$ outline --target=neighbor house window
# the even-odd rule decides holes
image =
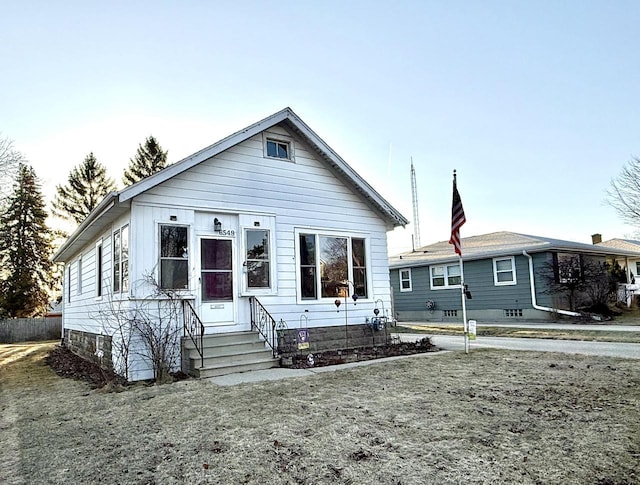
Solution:
[[[96,292],[95,297],[102,297],[102,275],[103,253],[103,248],[102,241],[100,241],[96,244],[95,251],[95,284]]]
[[[359,297],[366,298],[368,294],[367,260],[365,239],[345,236],[336,236],[316,234],[299,234],[299,257],[300,293],[302,299],[311,299],[343,297],[354,293]]]
[[[291,156],[290,143],[278,140],[270,139],[266,139],[266,151],[268,157],[284,159],[290,160]]]
[[[554,261],[555,281],[558,283],[567,283],[583,281],[584,277],[583,272],[583,263],[581,255],[565,253],[554,253]]]
[[[461,284],[461,273],[459,264],[449,265],[431,266],[430,271],[431,289],[438,289],[455,287],[459,287]]]
[[[113,289],[114,293],[128,291],[129,287],[129,229],[128,224],[113,232]]]
[[[412,284],[411,269],[399,269],[400,283],[400,292],[408,292],[412,291]]]
[[[516,276],[515,261],[514,257],[507,257],[505,258],[497,258],[493,259],[494,281],[494,285],[498,286],[505,285],[516,285]]]
[[[188,229],[186,226],[164,225],[160,225],[160,275],[159,280],[162,289],[188,289]]]
[[[268,229],[248,229],[245,231],[246,255],[247,287],[251,289],[261,288],[262,289],[271,287],[270,275],[271,265],[271,252],[269,243],[270,233]]]

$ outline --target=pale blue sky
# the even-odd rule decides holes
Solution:
[[[50,193],[91,150],[119,182],[122,170],[141,142],[152,133],[175,161],[288,105],[411,221],[410,156],[416,165],[422,244],[449,238],[452,169],[458,170],[459,187],[468,221],[461,231],[463,237],[503,230],[587,242],[595,231],[607,238],[633,235],[635,229],[625,225],[604,201],[609,182],[633,156],[640,156],[640,1],[487,1],[357,2],[300,0],[271,2],[176,1],[54,2],[3,2],[0,35],[0,128],[30,160]],[[390,253],[411,248],[411,226],[390,236]]]

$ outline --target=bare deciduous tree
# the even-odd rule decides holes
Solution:
[[[11,181],[13,181],[17,175],[19,164],[26,162],[25,157],[13,147],[13,141],[6,137],[0,135],[0,201],[4,200],[11,192],[12,185]]]
[[[610,188],[607,192],[607,201],[617,212],[624,221],[639,229],[640,227],[640,158],[633,158],[626,165],[616,179],[611,179]]]
[[[131,359],[134,355],[148,364],[153,369],[154,379],[157,383],[165,383],[172,379],[170,373],[180,362],[180,340],[182,329],[181,321],[182,315],[182,300],[175,291],[162,289],[152,273],[148,273],[143,276],[139,289],[145,291],[146,297],[132,301],[113,298],[113,292],[106,291],[106,295],[111,295],[92,318],[101,323],[104,332],[112,337],[112,352],[114,359],[114,371],[128,379],[131,370]]]

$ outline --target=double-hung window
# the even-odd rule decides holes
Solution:
[[[160,246],[159,263],[160,273],[159,278],[161,289],[188,289],[189,285],[188,268],[189,264],[188,245],[188,228],[184,226],[160,224]]]
[[[408,292],[412,291],[412,284],[411,269],[399,269],[400,291],[403,292]]]
[[[129,288],[129,227],[126,225],[113,232],[113,293],[123,292],[127,292]]]
[[[494,286],[512,285],[516,285],[516,276],[515,261],[514,257],[506,257],[502,258],[497,258],[493,259],[494,281]]]
[[[368,280],[367,267],[368,263],[365,239],[347,236],[339,236],[311,233],[301,233],[298,235],[299,253],[298,265],[300,285],[299,289],[302,300],[312,300],[341,297],[355,293],[359,297],[368,298]]]
[[[430,273],[431,289],[436,289],[451,288],[455,287],[459,288],[461,284],[461,273],[459,264],[432,266],[430,266]]]

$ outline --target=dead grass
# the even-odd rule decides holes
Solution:
[[[208,382],[189,380],[163,386],[134,386],[121,394],[91,390],[85,383],[59,378],[43,364],[46,345],[6,364],[0,362],[0,483],[100,483],[333,484],[503,483],[624,484],[640,483],[640,371],[636,361],[560,354],[488,350],[467,355],[459,353],[425,354],[396,361],[281,381],[223,387]]]

